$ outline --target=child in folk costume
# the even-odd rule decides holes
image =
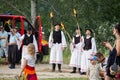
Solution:
[[[70,66],[73,67],[73,71],[70,73],[76,73],[76,69],[77,67],[80,73],[81,63],[81,56],[83,45],[84,40],[83,42],[83,36],[81,36],[81,29],[79,28],[76,29],[76,34],[73,38],[73,40],[71,46],[71,54],[72,52],[70,62]]]
[[[23,58],[26,54],[27,52],[27,48],[28,44],[33,43],[35,47],[35,52],[38,52],[38,48],[36,39],[32,32],[32,28],[28,28],[27,31],[27,33],[23,35],[19,38],[19,41],[22,42],[23,41],[22,55],[21,62],[21,68],[23,63]]]
[[[22,74],[22,72],[24,72],[23,79],[24,80],[38,80],[37,77],[35,69],[35,63],[36,59],[35,55],[36,57],[35,52],[35,47],[31,42],[28,46],[27,50],[28,49],[27,53],[28,52],[29,53],[25,55],[23,59],[23,66],[21,70],[19,75],[18,76],[19,78]]]
[[[97,57],[95,56],[93,56],[89,59],[91,64],[90,65],[88,69],[87,76],[88,80],[101,80],[99,73],[100,71],[100,64],[98,64]]]
[[[50,33],[49,40],[49,47],[51,48],[50,55],[50,64],[52,64],[52,70],[54,73],[55,69],[57,63],[58,65],[59,72],[63,72],[61,70],[61,65],[63,62],[63,54],[62,53],[65,47],[67,46],[65,37],[63,31],[60,30],[60,24],[56,24],[55,26],[55,30],[54,30]]]
[[[94,37],[91,36],[92,32],[92,30],[90,29],[86,29],[86,35],[84,39],[84,45],[83,52],[81,58],[81,74],[86,74],[86,72],[90,64],[90,61],[87,59],[90,58],[90,56],[96,53],[96,43]]]

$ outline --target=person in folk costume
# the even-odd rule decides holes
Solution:
[[[89,58],[96,53],[96,45],[95,38],[91,36],[92,34],[92,30],[90,29],[86,29],[85,33],[86,31],[86,36],[84,38],[84,43],[83,52],[81,58],[81,74],[86,74],[86,70],[87,71],[90,64],[90,61],[87,59]]]
[[[56,71],[55,70],[56,64],[58,64],[58,66],[59,72],[63,72],[61,70],[61,65],[63,62],[63,54],[62,53],[65,47],[67,46],[65,37],[63,31],[60,30],[60,24],[56,24],[55,27],[55,29],[50,33],[49,40],[49,47],[51,48],[50,55],[50,64],[52,64],[52,72]]]
[[[11,29],[10,32],[11,32],[9,41],[8,46],[8,60],[10,64],[9,68],[12,69],[16,68],[15,67],[15,64],[17,59],[16,56],[18,52],[17,39],[17,38],[13,29]]]
[[[27,52],[27,48],[28,44],[33,43],[35,47],[35,51],[38,52],[38,48],[36,39],[32,32],[32,28],[28,27],[27,32],[28,33],[26,33],[19,38],[19,41],[22,42],[23,41],[22,55],[21,62],[21,68],[23,64],[23,58],[26,54]]]
[[[27,54],[24,56],[24,58],[23,58],[23,66],[18,76],[17,77],[20,78],[22,74],[23,73],[23,80],[39,80],[37,79],[36,71],[35,71],[36,54],[35,54],[35,47],[33,43],[30,43],[30,44],[29,43],[27,48]],[[24,72],[24,73],[23,72]],[[20,80],[20,79],[19,79]]]
[[[70,62],[70,66],[73,67],[73,71],[70,73],[76,73],[76,69],[77,67],[79,72],[80,72],[81,64],[81,55],[84,42],[83,40],[83,36],[81,36],[81,29],[80,28],[76,28],[76,35],[74,36],[70,47],[71,47],[71,54],[72,52]]]
[[[5,30],[3,26],[0,26],[1,27],[0,36],[0,46],[2,50],[1,51],[3,50],[5,54],[6,60],[6,64],[8,64],[8,34]]]

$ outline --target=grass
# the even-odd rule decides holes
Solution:
[[[6,64],[5,63],[5,58],[1,58],[0,61],[0,65]]]

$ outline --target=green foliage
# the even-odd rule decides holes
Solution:
[[[66,31],[68,31],[71,37],[74,35],[75,29],[77,25],[76,22],[76,18],[77,19],[79,24],[82,29],[83,36],[85,32],[85,28],[90,28],[94,31],[95,37],[97,43],[97,47],[98,51],[104,51],[105,49],[102,44],[104,41],[108,41],[112,42],[113,45],[114,41],[114,37],[112,35],[112,29],[113,25],[120,21],[120,0],[37,0],[37,14],[41,16],[43,25],[43,29],[47,36],[47,38],[48,38],[50,30],[50,24],[51,20],[49,16],[50,11],[52,11],[54,16],[53,19],[54,23],[63,21],[62,22],[64,23]],[[0,3],[2,3],[0,6],[0,13],[2,14],[7,12],[11,12],[18,15],[22,15],[15,9],[14,9],[10,6],[5,6],[8,5],[4,2],[6,1],[15,7],[22,12],[26,14],[24,15],[30,20],[31,11],[30,6],[31,5],[30,0],[1,0]],[[77,12],[77,18],[74,17],[73,14],[73,8],[75,8]],[[67,35],[66,34],[67,41],[70,42],[70,41]]]
[[[70,48],[69,46],[71,46],[69,44],[67,45],[68,47],[67,46],[63,53],[63,60],[65,64],[69,64],[70,59],[71,55]]]

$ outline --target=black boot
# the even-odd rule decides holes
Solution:
[[[80,74],[82,75],[86,75],[86,72],[81,72]]]
[[[79,67],[78,69],[78,73],[81,73],[81,69]]]
[[[55,65],[53,62],[52,67],[52,72],[55,72],[56,63]]]
[[[73,67],[73,71],[70,73],[76,73],[76,67]]]
[[[12,64],[8,67],[11,69],[15,69],[15,64]]]
[[[61,64],[58,64],[58,71],[61,72],[62,72],[61,69]]]

